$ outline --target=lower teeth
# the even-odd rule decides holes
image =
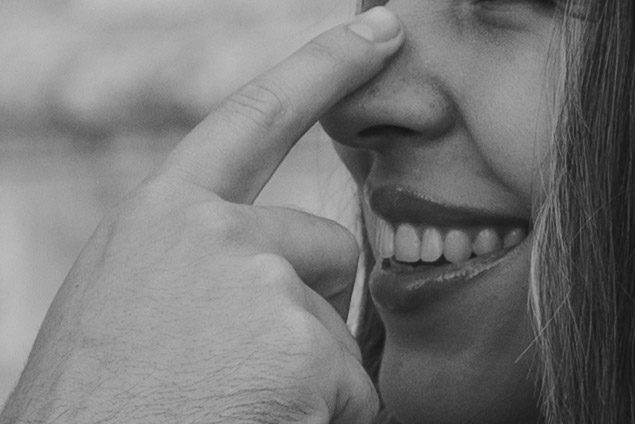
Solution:
[[[441,266],[449,264],[450,262],[446,260],[442,255],[439,259],[433,262],[426,262],[422,261],[414,262],[403,262],[399,261],[394,258],[387,258],[383,259],[382,264],[382,269],[386,270],[390,270],[398,272],[401,271],[412,271],[425,266],[429,267],[434,266]]]
[[[420,260],[417,262],[405,262],[399,261],[393,257],[391,258],[384,258],[382,261],[382,270],[390,270],[394,272],[405,272],[412,271],[416,270],[421,267],[436,267],[451,264],[447,259],[442,255],[439,259],[433,262],[425,262]],[[477,256],[473,253],[469,259],[473,259]]]

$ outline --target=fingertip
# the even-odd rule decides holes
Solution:
[[[398,41],[403,31],[401,22],[397,16],[386,7],[378,6],[356,16],[347,26],[350,31],[366,40],[377,44],[381,44],[396,40]]]
[[[338,26],[321,34],[306,46],[310,52],[316,46],[318,53],[327,53],[327,55],[319,54],[319,57],[330,56],[343,64],[347,65],[351,75],[355,75],[355,79],[364,80],[375,74],[386,65],[388,60],[399,50],[405,39],[405,31],[402,23],[395,13],[385,7],[378,6],[356,16],[349,22]]]

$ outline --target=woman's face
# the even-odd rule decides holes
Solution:
[[[382,74],[333,108],[321,121],[363,193],[362,209],[377,264],[370,278],[370,291],[387,330],[380,382],[381,394],[387,406],[402,423],[519,423],[536,420],[536,396],[532,370],[531,330],[528,309],[528,276],[531,241],[531,210],[541,194],[539,168],[552,132],[549,50],[560,12],[547,0],[392,0],[387,4],[406,24],[407,42],[397,57]],[[384,2],[368,1],[361,6],[366,9]]]

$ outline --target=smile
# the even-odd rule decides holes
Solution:
[[[474,279],[499,265],[527,238],[529,231],[529,219],[467,208],[447,206],[415,194],[402,187],[385,187],[377,190],[367,190],[368,200],[375,223],[374,251],[377,257],[377,263],[371,275],[370,288],[374,301],[383,309],[402,312],[409,311],[419,306],[431,291],[449,290]]]
[[[464,262],[474,257],[486,255],[502,249],[513,247],[521,243],[526,237],[526,230],[522,228],[496,228],[492,227],[474,228],[445,228],[436,226],[405,223],[394,225],[380,218],[377,224],[375,247],[381,259],[393,259],[397,262],[426,265],[448,262],[456,264]]]

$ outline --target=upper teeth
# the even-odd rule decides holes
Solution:
[[[504,248],[516,246],[526,237],[526,231],[522,228],[496,229],[489,227],[460,229],[462,228],[443,228],[435,226],[422,225],[418,226],[406,223],[399,224],[395,227],[382,219],[378,219],[376,246],[380,258],[390,258],[394,256],[396,260],[403,262],[434,262],[444,256],[447,261],[457,263],[468,260],[473,254],[477,256],[488,254]]]

